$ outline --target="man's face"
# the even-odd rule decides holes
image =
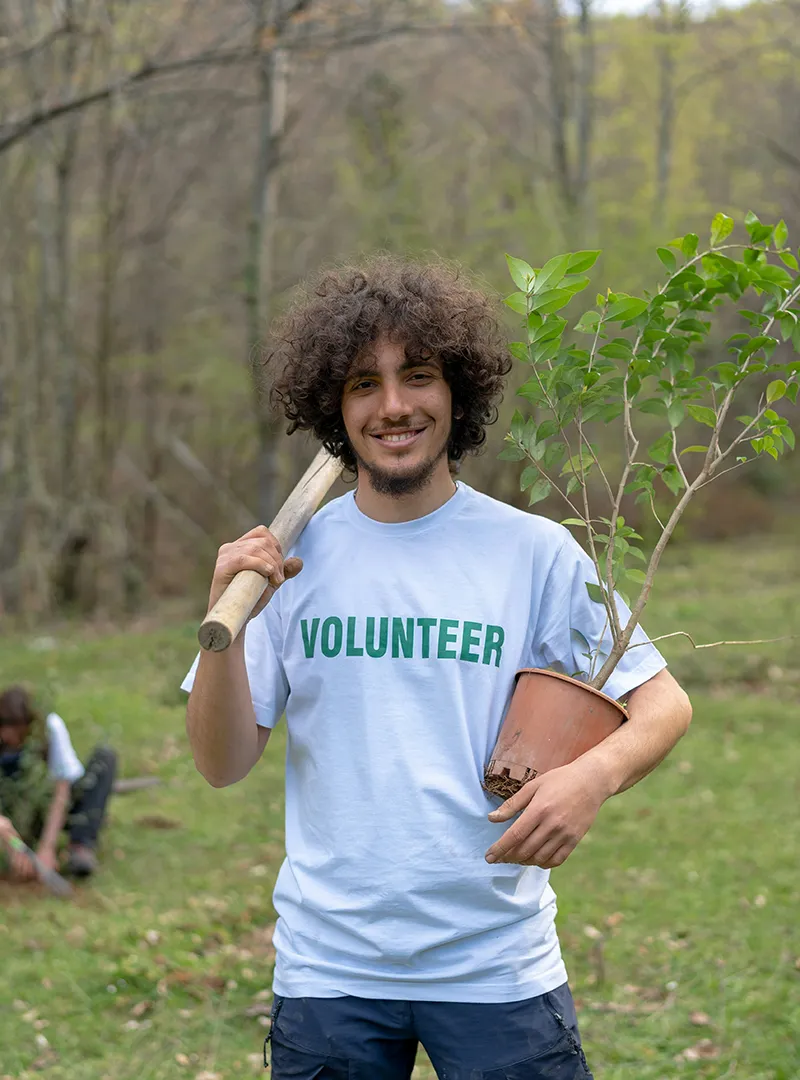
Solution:
[[[343,422],[360,470],[366,473],[374,490],[380,494],[401,495],[413,493],[427,484],[440,464],[446,465],[446,456],[452,421],[452,398],[439,361],[433,357],[407,356],[404,346],[382,338],[371,347],[370,351],[355,361],[345,384],[342,400]]]
[[[0,743],[6,750],[11,751],[20,749],[27,733],[27,728],[20,725],[0,725]]]

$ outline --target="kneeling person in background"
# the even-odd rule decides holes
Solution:
[[[58,714],[51,712],[42,717],[26,688],[13,685],[0,694],[0,812],[6,820],[6,832],[10,828],[34,849],[46,868],[57,869],[59,837],[64,829],[69,833],[69,844],[64,870],[76,876],[88,876],[97,869],[96,847],[117,767],[116,753],[104,745],[95,749],[85,768],[75,753],[66,724]],[[35,874],[32,863],[23,856],[14,855],[11,862],[13,875],[17,880],[32,880]]]

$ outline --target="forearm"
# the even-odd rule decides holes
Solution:
[[[55,852],[60,834],[64,826],[71,799],[71,788],[68,780],[58,780],[55,785],[55,789],[49,807],[45,824],[38,846],[38,848]]]
[[[692,713],[689,697],[665,669],[631,693],[627,708],[629,719],[610,736],[584,755],[581,760],[595,769],[604,779],[608,797],[631,787],[653,770],[668,754],[688,729]]]
[[[212,786],[221,787],[237,782],[248,773],[257,760],[263,745],[259,740],[259,731],[252,703],[244,656],[244,630],[228,649],[222,652],[203,652],[201,656],[187,707],[186,728],[197,769]]]

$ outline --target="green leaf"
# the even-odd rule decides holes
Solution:
[[[589,309],[581,318],[575,326],[576,332],[595,334],[600,318],[600,314],[596,311]]]
[[[517,461],[521,460],[526,456],[525,452],[521,447],[514,445],[510,445],[503,448],[498,455],[498,460]]]
[[[547,469],[553,468],[560,463],[561,458],[566,450],[566,444],[562,442],[556,442],[548,445],[545,451],[543,459],[543,466]]]
[[[582,650],[583,655],[591,655],[591,646],[583,634],[576,629],[571,629],[570,634],[572,645],[577,647]]]
[[[567,272],[571,255],[565,254],[550,259],[541,269],[536,276],[534,292],[539,293],[547,289],[554,289]]]
[[[687,453],[691,453],[695,452],[700,453],[707,453],[708,447],[700,445],[695,445],[684,448],[680,453],[680,457]]]
[[[666,433],[655,442],[648,450],[649,456],[658,463],[666,465],[669,460],[672,450],[672,437],[671,433]]]
[[[767,403],[770,404],[780,399],[785,395],[787,387],[786,383],[782,380],[776,380],[768,384],[766,396]]]
[[[666,406],[664,401],[659,398],[650,398],[638,403],[636,407],[643,413],[655,415],[662,417],[666,414]]]
[[[683,239],[681,249],[686,259],[693,259],[697,252],[699,241],[697,234],[691,233],[687,233]]]
[[[712,248],[718,245],[729,236],[734,227],[734,220],[721,212],[716,214],[712,222],[710,241]]]
[[[586,522],[584,520],[576,518],[568,518],[563,520],[560,524],[563,525],[571,525],[583,527],[588,527]]]
[[[514,282],[523,293],[527,293],[535,281],[536,276],[532,267],[526,262],[506,254],[506,258],[510,274]]]
[[[505,298],[504,303],[515,312],[525,315],[528,311],[527,295],[523,292],[516,292]]]
[[[549,494],[552,486],[549,480],[541,477],[533,484],[530,490],[529,499],[529,506],[541,501],[546,498]]]
[[[686,412],[682,401],[675,401],[667,408],[667,415],[670,425],[673,429],[678,427],[685,418]]]
[[[611,304],[605,317],[606,321],[627,321],[636,318],[640,315],[647,309],[648,305],[647,301],[633,297],[624,297]]]
[[[775,227],[773,237],[776,248],[783,248],[786,246],[788,239],[788,229],[784,220],[782,218]]]
[[[782,428],[782,434],[784,439],[791,449],[794,450],[795,448],[795,436],[793,431],[787,427]]]
[[[531,310],[537,311],[543,314],[551,313],[566,305],[572,297],[573,294],[568,290],[550,289],[552,290],[546,290],[533,296],[530,303]]]
[[[520,490],[525,491],[540,477],[540,473],[538,469],[535,465],[528,465],[523,471],[520,478]]]
[[[677,260],[674,254],[667,248],[659,247],[656,252],[659,258],[670,274],[674,273],[677,268]]]
[[[794,255],[788,252],[780,252],[779,257],[783,262],[787,266],[794,271],[798,271],[798,262]]]
[[[670,464],[662,471],[661,475],[662,479],[669,489],[675,495],[679,495],[684,488],[684,484],[680,473],[674,464]]]
[[[749,343],[743,347],[739,354],[739,361],[741,362],[762,348],[774,348],[777,343],[774,339],[767,335],[760,335],[751,339]]]
[[[528,345],[523,342],[512,342],[509,346],[510,351],[515,358],[523,362],[528,362],[529,358],[529,352]]]
[[[713,409],[707,407],[689,404],[687,407],[689,413],[692,418],[701,423],[712,428],[716,428],[717,416]]]
[[[525,425],[525,419],[519,410],[515,410],[511,422],[511,436],[516,443],[521,441]]]
[[[591,600],[596,603],[603,604],[604,602],[604,593],[602,588],[596,583],[590,582],[585,582],[587,592]]]
[[[633,581],[642,584],[646,583],[646,576],[645,572],[637,568],[626,568],[626,576]]]
[[[613,359],[630,360],[632,353],[632,345],[628,342],[622,343],[618,341],[612,342],[600,348],[598,351],[600,355]]]
[[[584,272],[592,267],[601,253],[599,250],[595,251],[586,250],[574,253],[569,256],[568,273],[573,274],[579,274]]]

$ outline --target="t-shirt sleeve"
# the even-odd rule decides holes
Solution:
[[[46,723],[48,742],[48,771],[53,780],[65,780],[72,784],[83,777],[85,771],[72,745],[68,730],[63,719],[57,713],[51,713],[47,716]]]
[[[289,685],[281,658],[283,645],[282,624],[276,596],[256,618],[247,623],[245,630],[245,661],[252,700],[257,722],[261,726],[271,728],[275,726],[284,712],[289,693]],[[200,656],[199,652],[180,687],[187,692],[192,690]]]
[[[604,605],[591,600],[585,583],[596,583],[598,579],[592,560],[572,536],[568,534],[554,561],[544,586],[533,642],[534,666],[559,670],[566,674],[583,677],[597,673],[613,646]],[[666,662],[639,624],[634,632],[628,649],[601,690],[609,696],[618,700],[665,668]],[[631,610],[617,594],[617,608],[621,625],[625,626]],[[599,646],[593,669],[591,654]]]

